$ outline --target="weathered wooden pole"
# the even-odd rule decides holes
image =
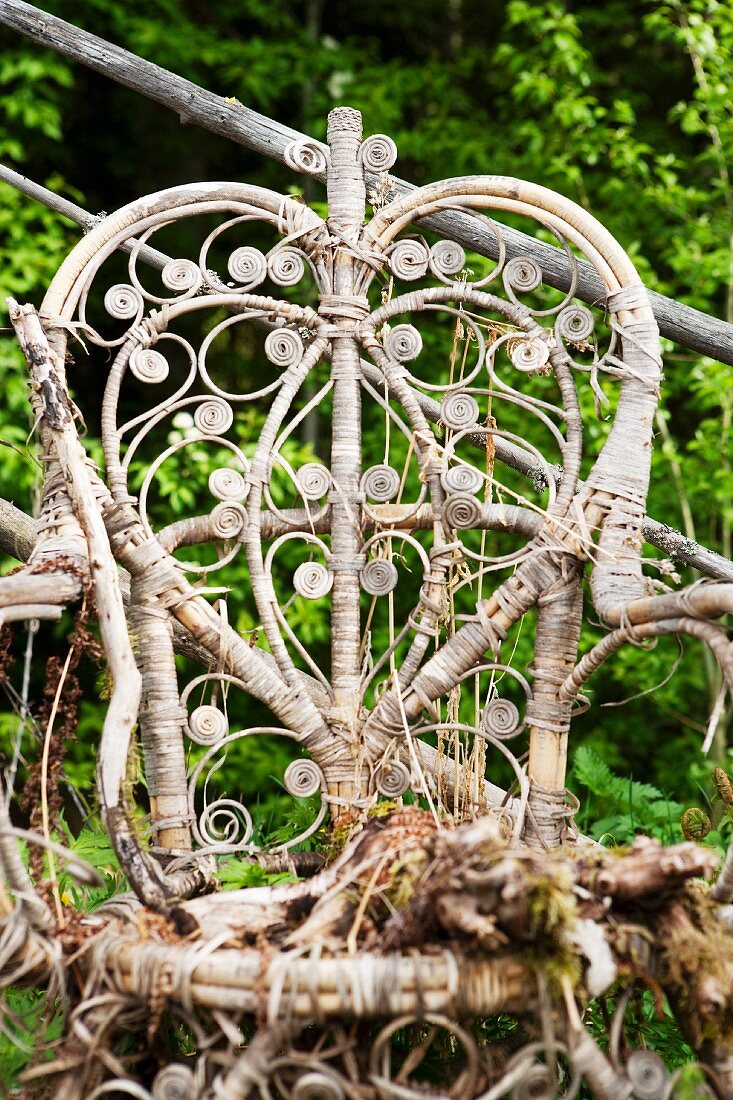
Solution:
[[[108,77],[177,113],[182,123],[198,125],[261,154],[286,164],[285,149],[295,140],[314,140],[253,110],[238,101],[221,97],[179,76],[21,0],[1,0],[0,24],[19,32],[45,48],[49,48]],[[649,297],[662,337],[733,366],[733,325],[650,290]],[[541,266],[545,283],[563,291],[569,290],[573,274],[564,250],[542,243],[510,227],[501,227],[507,256],[530,256]],[[423,219],[419,224],[458,242],[477,253],[496,259],[498,255],[498,238],[477,219],[455,210]],[[591,304],[604,303],[606,294],[601,281],[590,263],[578,261],[576,296]],[[390,179],[396,197],[416,189],[409,182],[394,177]],[[367,172],[368,186],[377,178]],[[326,172],[313,174],[324,182]]]

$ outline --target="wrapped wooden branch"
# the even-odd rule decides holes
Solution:
[[[46,404],[51,399],[41,350],[26,341],[24,349],[29,365],[30,402],[33,418],[39,425],[44,478],[40,516],[37,522],[32,521],[4,502],[0,508],[0,524],[10,523],[13,529],[13,539],[4,538],[10,548],[29,564],[21,572],[0,579],[0,624],[21,619],[58,619],[66,606],[77,599],[88,576],[86,541],[71,503],[51,422],[46,415]],[[20,315],[16,305],[10,301],[13,325]]]
[[[733,1089],[733,938],[718,925],[711,902],[694,895],[673,900],[659,913],[660,976],[684,1035],[695,1049],[699,1057],[712,1070],[710,1082],[719,1100],[732,1100]]]
[[[90,478],[86,455],[79,441],[74,422],[74,413],[63,380],[63,371],[50,347],[36,310],[31,306],[21,306],[9,300],[10,317],[29,366],[31,382],[41,398],[43,423],[53,441],[76,520],[83,531],[87,545],[91,580],[100,628],[113,684],[113,688],[102,732],[98,768],[100,801],[110,834],[123,864],[140,892],[153,907],[162,907],[165,896],[161,882],[142,852],[121,801],[123,782],[132,731],[137,720],[141,690],[141,681],[130,645],[115,562]]]
[[[336,958],[324,958],[317,964],[289,953],[271,954],[266,962],[259,952],[221,949],[207,958],[196,959],[196,952],[189,949],[190,964],[186,965],[186,948],[151,943],[142,956],[139,948],[116,939],[99,950],[123,991],[145,998],[160,968],[179,975],[181,984],[171,995],[186,995],[202,1006],[249,1013],[268,1012],[276,1019],[279,1015],[296,1020],[310,1021],[315,1013],[332,1018],[371,1018],[424,1012],[444,1012],[461,1017],[523,1010],[528,1004],[527,972],[520,959],[464,960],[451,953],[373,956],[366,954]]]
[[[419,945],[442,933],[492,952],[511,942],[520,943],[564,934],[563,921],[572,922],[575,906],[571,879],[621,908],[652,899],[657,904],[695,877],[710,877],[719,863],[713,851],[688,842],[665,849],[656,842],[639,837],[629,853],[617,858],[594,855],[587,864],[580,858],[568,879],[571,862],[546,864],[543,854],[514,849],[502,837],[501,819],[490,814],[456,829],[436,829],[431,816],[422,811],[404,810],[372,821],[356,835],[333,866],[302,883],[229,892],[184,902],[175,913],[180,928],[187,932],[199,928],[249,942],[265,933],[297,947],[320,942],[334,951],[344,947],[349,935],[367,943],[376,951]]]
[[[0,498],[0,551],[9,554],[20,561],[27,561],[31,554],[38,537],[38,522],[11,503]]]
[[[665,895],[676,892],[688,879],[697,877],[706,878],[713,874],[720,862],[714,851],[688,841],[665,849],[660,843],[644,837],[638,837],[634,842],[630,853],[617,861],[607,864],[593,875],[589,881],[593,889],[622,905],[652,897],[658,900]]]

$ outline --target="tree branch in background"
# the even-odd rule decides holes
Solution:
[[[314,140],[239,103],[228,100],[142,58],[20,0],[4,0],[0,7],[0,23],[40,44],[114,80],[179,114],[182,123],[197,125],[284,164],[286,147],[295,140]],[[650,301],[662,336],[729,365],[733,365],[733,325],[650,290]],[[516,255],[530,256],[540,264],[546,284],[566,292],[571,285],[572,273],[565,252],[508,227],[501,228],[508,259]],[[477,253],[496,259],[499,251],[496,236],[475,217],[457,212],[449,212],[424,219],[420,224],[457,241]],[[579,261],[576,296],[593,305],[605,301],[605,289],[590,263]],[[394,192],[397,197],[415,189],[409,182],[391,177]],[[368,189],[377,184],[377,176],[367,173]]]

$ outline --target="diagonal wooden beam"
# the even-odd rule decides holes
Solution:
[[[69,23],[20,0],[0,0],[0,23],[40,44],[90,68],[176,112],[182,123],[194,124],[285,164],[285,149],[291,141],[310,138],[255,111],[236,101],[232,102]],[[651,304],[662,335],[685,347],[733,366],[733,325],[650,290]],[[571,269],[564,252],[507,226],[502,230],[508,256],[529,255],[539,263],[546,283],[565,292],[570,287]],[[473,216],[451,211],[424,220],[421,224],[455,240],[471,250],[495,259],[497,255],[497,238]],[[591,304],[603,303],[606,296],[600,279],[590,264],[580,261],[576,296]],[[392,178],[397,195],[415,189],[408,181]]]
[[[0,164],[0,182],[4,182],[20,192],[32,198],[79,225],[86,232],[95,226],[100,218],[67,199],[40,185],[5,165]],[[143,262],[161,271],[171,258],[159,251],[147,245],[143,245],[138,248],[138,255]],[[137,244],[136,239],[132,238],[119,245],[122,252],[131,253]]]

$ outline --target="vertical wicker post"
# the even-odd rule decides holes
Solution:
[[[539,603],[533,674],[533,697],[529,707],[530,738],[528,775],[536,785],[555,790],[564,791],[566,774],[568,739],[572,701],[559,699],[560,688],[576,663],[582,615],[582,582],[577,575],[548,601]]]
[[[581,575],[578,571],[567,580],[562,579],[559,591],[550,593],[539,601],[533,674],[533,697],[528,707],[527,718],[530,729],[528,773],[531,783],[529,804],[532,811],[532,819],[528,824],[526,839],[537,847],[556,847],[561,843],[565,826],[565,788],[569,732],[571,722],[572,700],[560,696],[562,685],[575,665],[582,620],[583,603]]]
[[[169,618],[163,614],[146,592],[144,584],[135,578],[132,585],[131,606],[128,615],[137,663],[142,675],[142,696],[139,720],[147,786],[150,800],[150,816],[154,842],[159,848],[174,852],[191,849],[185,755],[182,729],[184,720],[180,705],[172,641],[172,626]]]
[[[360,644],[360,572],[362,565],[360,524],[361,422],[360,351],[353,334],[354,323],[369,312],[368,301],[354,296],[355,250],[358,246],[365,210],[365,183],[359,153],[362,137],[362,120],[359,111],[344,107],[333,110],[328,117],[328,139],[331,156],[327,187],[329,209],[328,228],[334,242],[333,295],[321,297],[320,312],[333,321],[335,332],[343,331],[343,335],[334,335],[332,343],[333,412],[332,435],[331,551],[334,574],[332,606],[331,680],[335,704],[335,721],[355,745],[359,712]],[[331,793],[347,799],[353,796],[354,776],[327,776]]]

